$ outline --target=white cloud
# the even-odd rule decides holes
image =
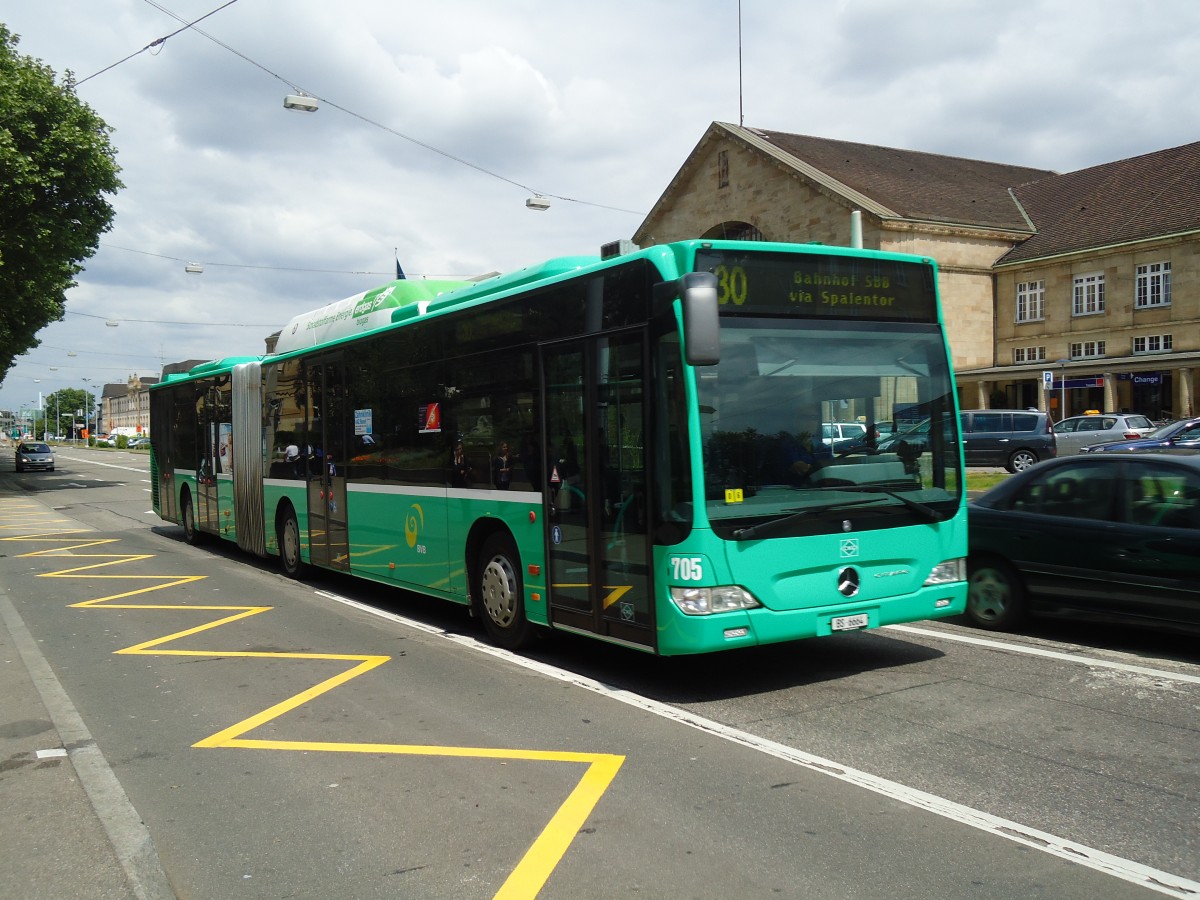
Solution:
[[[615,0],[602,4],[472,0],[417,5],[386,0],[291,0],[287,3],[236,2],[198,26],[232,50],[188,30],[84,83],[78,92],[112,127],[126,189],[115,200],[117,221],[69,295],[69,316],[41,333],[44,345],[20,360],[0,390],[0,406],[12,407],[86,376],[106,382],[156,372],[163,361],[260,352],[264,336],[293,316],[387,280],[395,247],[408,274],[463,275],[518,268],[554,256],[594,253],[602,242],[630,235],[642,218],[606,207],[647,212],[712,120],[738,122],[739,94],[747,125],[1066,171],[1196,140],[1193,62],[1200,50],[1200,5],[1191,0],[1159,0],[1151,9],[1122,0],[1033,0],[1009,5],[983,0],[860,0],[830,4],[743,0],[740,84],[737,0],[655,3]],[[4,11],[5,24],[22,37],[21,51],[85,78],[181,26],[142,0],[41,0]],[[296,87],[327,99],[316,114],[288,113],[281,100]],[[583,203],[556,200],[545,214],[525,210],[526,190],[505,180]],[[218,0],[169,0],[165,5],[189,21],[219,6]],[[202,276],[183,272],[190,260],[206,263]]]

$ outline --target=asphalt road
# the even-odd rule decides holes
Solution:
[[[889,897],[1189,897],[1200,891],[1200,653],[1191,639],[1061,624],[1001,637],[942,621],[703,658],[661,660],[577,638],[556,637],[521,658],[488,647],[461,608],[332,575],[299,585],[226,544],[193,549],[150,512],[146,454],[62,449],[56,473],[13,474],[10,454],[0,458],[0,611],[8,609],[0,714],[36,722],[29,682],[59,684],[62,697],[40,700],[61,735],[74,711],[87,739],[63,740],[79,782],[112,777],[71,822],[86,833],[68,848],[108,877],[122,865],[134,895],[196,897]],[[9,832],[66,808],[68,784],[37,792],[32,779],[61,777],[33,766],[0,766],[0,795],[20,800],[23,815],[0,817],[0,880],[14,896],[57,896],[53,874],[22,862]],[[15,759],[7,743],[29,739],[0,722],[0,759]]]

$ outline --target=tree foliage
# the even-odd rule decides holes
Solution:
[[[46,396],[43,401],[43,415],[46,423],[45,428],[54,434],[67,435],[72,434],[72,423],[81,423],[94,417],[96,410],[95,395],[91,392],[76,388],[63,388]],[[82,410],[83,416],[77,415]]]
[[[81,262],[94,254],[101,234],[109,230],[115,212],[105,197],[121,188],[110,129],[76,94],[70,73],[60,85],[48,65],[17,53],[17,37],[0,23],[0,382],[17,356],[38,345],[36,334],[41,328],[63,317],[66,291],[75,285],[74,277],[82,270]]]

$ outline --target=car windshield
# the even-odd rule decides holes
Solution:
[[[1190,423],[1189,420],[1179,420],[1181,421],[1172,422],[1157,428],[1145,435],[1146,438],[1162,439],[1166,439],[1174,436],[1178,433],[1187,430]]]
[[[48,445],[44,443],[27,443],[19,445],[19,451],[23,453],[32,453],[36,454],[43,453],[51,453],[50,449]]]
[[[841,511],[853,507],[856,522],[906,515],[927,521],[952,515],[958,504],[961,485],[958,452],[954,439],[953,393],[942,338],[936,326],[870,322],[812,322],[797,330],[794,323],[768,319],[723,320],[720,364],[698,369],[707,517],[717,534],[736,540],[763,535],[765,520],[777,520],[782,533],[797,533],[816,519],[841,522]],[[924,423],[926,440],[887,450],[871,425],[877,422]],[[821,425],[835,422],[856,423],[864,428],[859,436],[824,444]],[[930,419],[940,423],[930,441]]]

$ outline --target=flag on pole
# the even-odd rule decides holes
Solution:
[[[396,248],[395,262],[396,268],[396,280],[404,280],[406,278],[398,259],[398,248]]]

